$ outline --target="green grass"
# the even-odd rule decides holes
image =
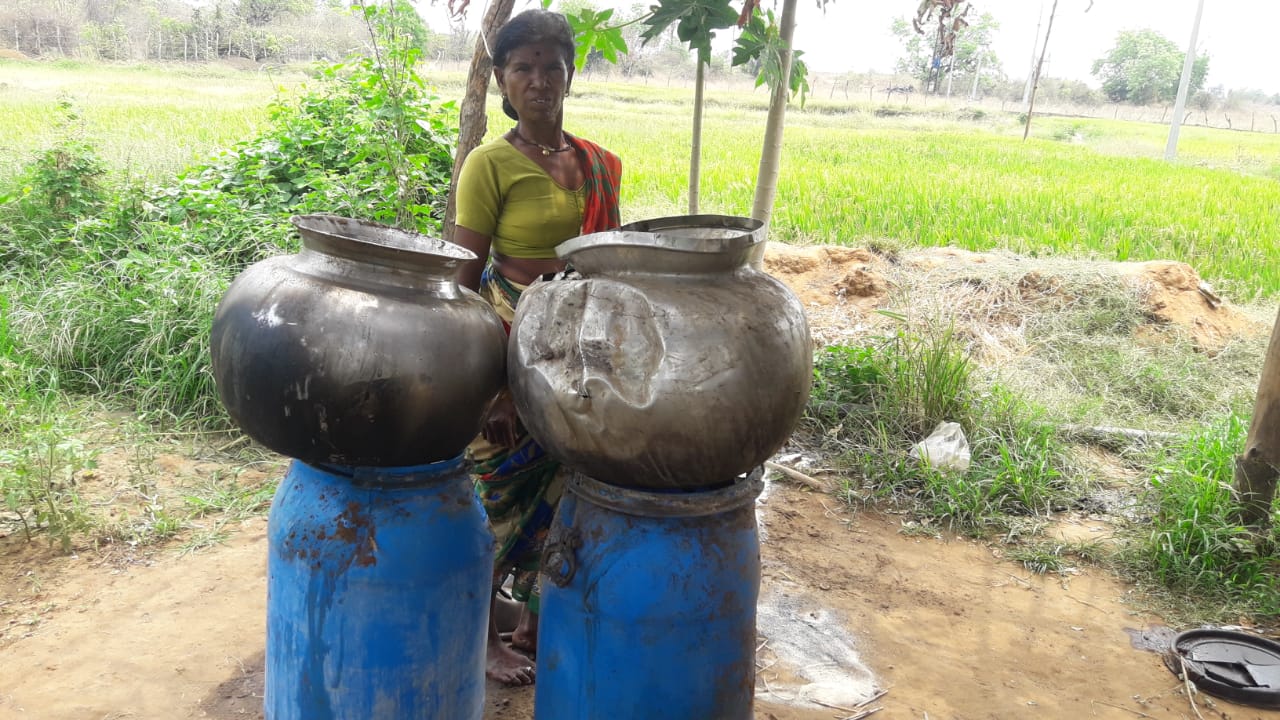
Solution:
[[[1004,555],[1036,573],[1069,572],[1071,558],[1116,569],[1147,587],[1161,609],[1196,623],[1280,613],[1280,528],[1258,533],[1238,522],[1239,504],[1231,489],[1235,455],[1244,444],[1247,422],[1236,416],[1201,426],[1216,415],[1206,410],[1201,421],[1189,420],[1175,427],[1187,433],[1185,439],[1128,456],[1129,467],[1148,476],[1128,520],[1116,518],[1123,528],[1114,548],[1044,539],[1043,532],[1053,517],[1089,495],[1093,482],[1081,472],[1057,430],[1061,421],[1007,391],[995,377],[979,374],[950,326],[918,323],[859,345],[828,347],[817,355],[811,400],[796,441],[825,457],[828,464],[841,470],[841,494],[849,503],[887,502],[906,509],[914,519],[903,531],[930,534],[940,527],[981,538],[1004,537]],[[934,468],[909,458],[907,452],[939,419],[959,421],[968,440],[972,464],[964,469]],[[1182,399],[1155,411],[1176,422],[1191,400]],[[1150,359],[1147,376],[1164,366]],[[1123,392],[1109,391],[1111,399],[1127,397]],[[1098,330],[1109,331],[1114,317]],[[1181,378],[1194,389],[1195,379]],[[1165,350],[1177,360],[1181,352]]]
[[[1239,502],[1231,491],[1235,455],[1245,442],[1247,422],[1233,415],[1223,421],[1201,430],[1180,445],[1170,448],[1155,462],[1143,500],[1141,516],[1150,520],[1137,523],[1131,530],[1129,561],[1133,571],[1176,593],[1188,594],[1195,598],[1192,613],[1224,615],[1242,611],[1273,616],[1280,612],[1280,584],[1276,572],[1280,565],[1280,528],[1258,533],[1239,524]]]
[[[1257,132],[1230,131],[1194,126],[1184,126],[1180,129],[1177,164],[1230,170],[1280,180],[1280,160],[1277,156],[1280,141],[1268,116],[1256,123]],[[1051,138],[1062,141],[1074,141],[1103,155],[1128,156],[1152,159],[1162,158],[1167,143],[1168,125],[1105,119],[1054,118],[1035,119],[1033,136]]]
[[[1075,570],[1074,566],[1084,562],[1094,564],[1108,561],[1113,553],[1103,548],[1099,543],[1093,542],[1067,541],[1041,539],[1007,547],[1004,552],[1006,558],[1022,564],[1025,569],[1037,574],[1056,573],[1067,574]]]
[[[847,473],[844,494],[850,502],[862,502],[868,495],[910,504],[923,519],[943,523],[955,530],[980,535],[996,530],[1009,533],[1028,519],[1047,515],[1066,495],[1074,480],[1065,449],[1034,408],[980,377],[951,326],[903,327],[893,334],[856,347],[838,346],[824,349],[817,357],[810,404],[799,438],[835,456]],[[959,423],[965,433],[971,464],[965,470],[936,466],[908,458],[908,450],[944,421]]]

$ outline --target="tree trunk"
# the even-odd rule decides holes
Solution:
[[[1280,462],[1280,313],[1273,327],[1260,378],[1253,414],[1244,452],[1236,458],[1234,485],[1242,504],[1241,523],[1250,526],[1269,526],[1271,519],[1271,509],[1274,498]]]
[[[977,101],[977,94],[982,66],[983,57],[979,54],[977,61],[977,65],[974,74],[969,100],[972,101]]]
[[[1027,139],[1033,115],[1035,96],[1044,60],[1047,52],[1058,0],[1054,0],[1051,10],[1046,30],[1045,37],[1039,60],[1036,66],[1033,78],[1024,129],[1023,141]]]
[[[469,69],[465,93],[460,109],[458,146],[456,150],[443,224],[444,240],[452,241],[455,232],[456,210],[456,199],[455,194],[459,173],[468,154],[480,144],[487,130],[486,99],[493,66],[486,44],[486,38],[495,38],[498,30],[510,17],[516,0],[494,0],[489,6],[482,20],[482,26]]]
[[[700,168],[701,144],[705,78],[705,64],[698,58],[695,81],[694,107],[689,182],[688,213],[692,215],[698,214],[699,200]]]
[[[793,59],[792,45],[797,0],[784,0],[779,30],[782,43],[780,63],[781,81],[773,90],[770,103],[759,166],[752,212],[752,217],[769,225],[776,195],[780,164],[786,108],[790,92],[789,82]]]

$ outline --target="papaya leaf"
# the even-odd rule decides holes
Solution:
[[[774,12],[757,9],[740,35],[733,49],[731,65],[736,66],[759,62],[755,86],[766,84],[773,90],[782,80],[782,53],[785,48]],[[800,103],[802,107],[810,87],[807,80],[807,65],[800,59],[804,52],[792,50],[791,70],[787,84],[791,96],[800,95]]]
[[[627,53],[628,49],[620,27],[611,27],[607,25],[613,14],[614,9],[608,9],[598,12],[589,8],[585,8],[576,13],[568,13],[566,17],[574,33],[576,46],[575,65],[577,70],[581,71],[591,50],[598,51],[609,63],[616,63],[618,55]]]
[[[709,63],[711,54],[711,43],[717,30],[736,26],[740,14],[731,7],[728,0],[661,0],[653,9],[652,15],[645,22],[646,28],[641,36],[645,43],[657,38],[674,23],[677,37],[697,52],[699,61],[703,63]]]

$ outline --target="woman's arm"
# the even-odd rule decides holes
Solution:
[[[516,445],[520,432],[518,424],[518,416],[508,389],[504,388],[490,408],[481,432],[484,438],[490,442],[510,448]],[[461,226],[456,226],[453,242],[472,251],[477,256],[476,260],[463,264],[459,270],[458,283],[475,291],[479,290],[481,276],[491,250],[491,237]]]
[[[491,246],[491,237],[461,226],[456,226],[454,235],[453,242],[471,251],[477,256],[476,260],[468,262],[462,265],[458,274],[458,283],[474,291],[479,290],[481,276],[486,263],[489,257]]]
[[[462,264],[458,277],[459,284],[478,292],[483,270],[489,258],[492,245],[492,237],[498,226],[498,217],[501,211],[503,192],[500,186],[498,170],[486,146],[481,146],[468,155],[460,172],[455,192],[457,213],[453,242],[473,252],[478,257],[475,261]]]

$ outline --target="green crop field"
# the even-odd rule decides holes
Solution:
[[[25,161],[54,136],[58,100],[70,99],[84,120],[86,136],[109,166],[121,176],[160,181],[170,178],[192,161],[226,147],[256,132],[266,118],[267,104],[278,88],[291,89],[305,78],[295,73],[273,75],[222,68],[128,67],[83,64],[71,62],[37,63],[0,60],[0,175]]]
[[[1019,252],[1123,260],[1174,259],[1190,263],[1207,279],[1238,298],[1275,295],[1280,282],[1280,135],[1186,127],[1177,163],[1160,161],[1167,129],[1158,124],[1070,118],[1035,118],[1032,138],[1024,144],[1016,116],[940,105],[879,107],[817,100],[790,111],[772,237],[781,241],[854,245],[885,240],[904,245],[954,245],[970,249],[1008,248]],[[264,122],[267,102],[307,82],[300,71],[246,72],[223,68],[116,67],[0,61],[0,175],[13,171],[48,139],[58,98],[71,98],[84,119],[86,136],[118,176],[163,181],[187,164],[253,135]],[[583,81],[577,83],[566,121],[567,129],[607,144],[625,159],[624,218],[630,220],[686,211],[691,117],[689,88]],[[712,88],[704,125],[701,212],[749,213],[764,122],[765,93],[743,89]],[[435,75],[444,99],[458,96],[461,78],[456,73]],[[491,137],[510,123],[494,109],[489,116]]]
[[[964,121],[943,117],[878,118],[866,111],[838,115],[815,110],[790,113],[771,237],[788,241],[855,245],[887,239],[910,245],[953,245],[976,250],[1002,247],[1034,255],[1053,254],[1120,260],[1174,259],[1190,263],[1210,280],[1246,297],[1280,291],[1280,176],[1272,165],[1280,158],[1280,136],[1188,127],[1179,163],[1162,162],[1165,128],[1157,125],[1106,121],[1040,119],[1026,144],[1014,117]],[[572,125],[622,151],[627,167],[624,195],[629,216],[682,211],[686,195],[690,121],[688,107],[663,101],[629,104],[599,101],[574,115]],[[762,110],[715,105],[704,122],[702,211],[742,214],[750,212],[763,117]]]

